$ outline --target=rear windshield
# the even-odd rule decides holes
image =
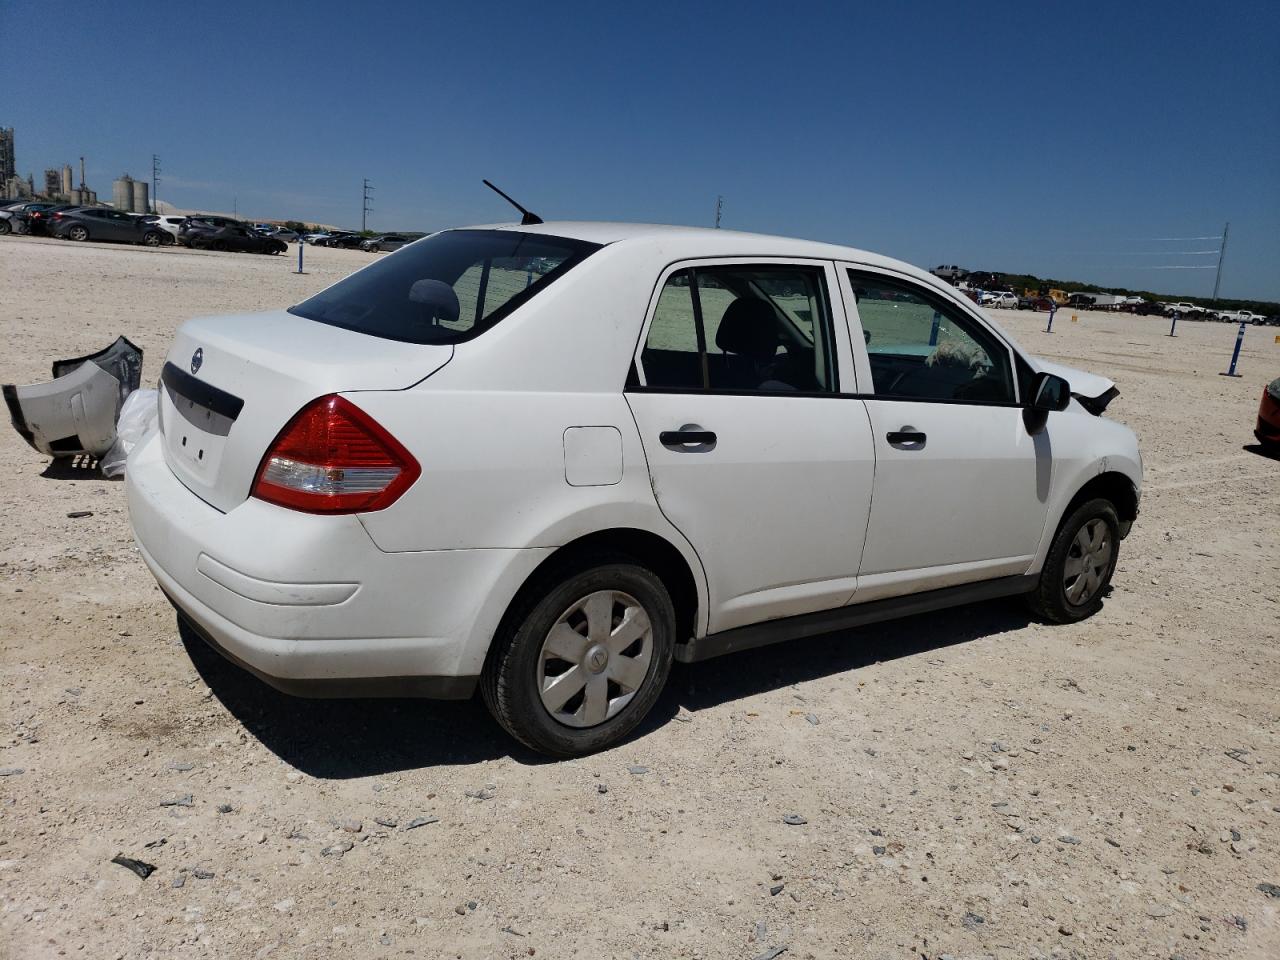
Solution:
[[[313,320],[384,338],[413,343],[457,343],[480,335],[601,246],[573,239],[503,230],[448,230],[417,242],[348,277],[302,303],[290,308],[289,312]]]

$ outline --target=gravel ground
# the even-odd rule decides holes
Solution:
[[[1114,377],[1122,392],[1109,413],[1138,431],[1148,472],[1140,520],[1123,546],[1114,591],[1097,617],[1072,627],[1037,625],[1013,602],[988,603],[679,668],[653,716],[626,745],[582,761],[549,763],[513,747],[476,703],[301,701],[275,693],[200,648],[184,649],[171,612],[132,546],[121,484],[41,458],[10,431],[0,432],[0,719],[0,955],[7,957],[614,957],[793,958],[1276,957],[1280,956],[1280,873],[1280,464],[1247,450],[1262,385],[1280,373],[1273,330],[1250,328],[1237,380],[1222,377],[1236,328],[1185,323],[1171,340],[1164,320],[1061,311],[1049,336],[1041,314],[999,315],[1033,351]],[[307,249],[307,275],[293,275],[296,259],[73,244],[11,237],[0,240],[0,381],[45,379],[51,360],[97,350],[122,332],[146,349],[145,382],[154,384],[175,325],[191,315],[291,304],[369,260],[366,253]],[[146,880],[110,860],[118,854],[156,866]]]

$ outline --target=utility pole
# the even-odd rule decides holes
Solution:
[[[364,178],[363,183],[362,218],[362,232],[367,232],[367,216],[373,209],[370,205],[373,188],[367,178]]]
[[[160,167],[160,159],[158,155],[153,154],[152,163],[152,181],[151,200],[154,212],[159,213],[158,187]]]
[[[1218,298],[1221,275],[1229,228],[1229,222],[1226,222],[1221,240],[1221,244],[1219,258],[1216,271],[1212,299],[1216,302]]]
[[[723,203],[723,196],[718,194],[716,207],[715,228],[718,229],[720,228]]]
[[[80,156],[80,190],[82,191],[86,190],[85,175],[85,156]]]

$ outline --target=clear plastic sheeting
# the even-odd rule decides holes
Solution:
[[[84,454],[98,458],[110,450],[116,439],[116,423],[126,399],[140,385],[143,351],[124,337],[120,337],[100,352],[82,357],[56,361],[52,365],[53,380],[31,385],[3,385],[3,394],[14,428],[35,450],[52,457],[72,457]]]
[[[158,389],[143,389],[132,392],[124,402],[116,427],[116,439],[110,449],[100,460],[100,469],[105,476],[113,478],[125,474],[127,455],[158,427]]]

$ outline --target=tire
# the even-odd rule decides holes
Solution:
[[[78,224],[74,224],[66,230],[65,235],[68,239],[79,242],[87,241],[89,238],[89,231],[82,225]]]
[[[12,232],[12,228],[8,218],[0,218],[0,236],[8,235]]]
[[[659,576],[627,558],[598,558],[592,562],[550,574],[518,601],[499,628],[481,679],[482,696],[491,714],[506,731],[530,749],[558,758],[582,756],[617,744],[643,720],[659,697],[670,671],[675,643],[675,612],[669,593]],[[609,624],[593,631],[588,609]],[[600,637],[616,638],[621,650]]]
[[[1027,598],[1033,612],[1042,619],[1054,623],[1073,623],[1090,617],[1101,608],[1117,563],[1119,551],[1119,520],[1113,504],[1108,500],[1097,498],[1083,503],[1062,521],[1051,545],[1037,587]]]
[[[143,244],[150,247],[158,247],[163,245],[164,240],[160,233],[153,231],[149,231],[144,235]]]
[[[217,252],[224,252],[228,249],[226,245],[223,241],[217,240],[219,241],[214,241],[208,245],[208,249]]]

